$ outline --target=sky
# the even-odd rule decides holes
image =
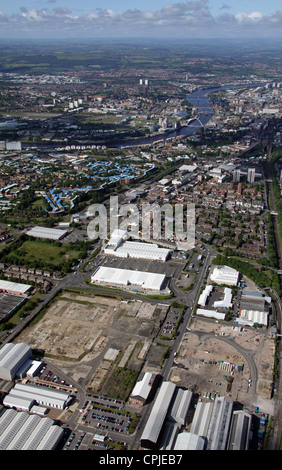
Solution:
[[[192,38],[266,38],[270,37],[282,39],[282,0],[191,0],[187,1],[159,0],[12,0],[0,0],[0,38],[138,38],[170,38],[175,39]]]

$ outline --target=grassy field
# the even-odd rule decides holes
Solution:
[[[33,241],[29,240],[23,242],[21,246],[10,251],[9,255],[8,255],[10,263],[28,267],[33,267],[46,270],[57,270],[59,271],[68,272],[73,264],[80,258],[81,254],[80,250],[65,244],[58,246],[55,244],[37,240]]]

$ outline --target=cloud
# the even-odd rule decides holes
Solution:
[[[76,15],[68,8],[43,8],[38,10],[22,7],[17,15],[0,15],[2,37],[17,36],[42,37],[66,37],[70,35],[74,37],[140,37],[144,36],[153,37],[220,37],[264,36],[281,35],[282,17],[282,11],[278,11],[269,15],[263,15],[259,10],[248,13],[241,11],[234,15],[229,13],[226,5],[222,5],[222,13],[216,17],[211,14],[208,0],[186,1],[187,2],[168,3],[158,10],[152,11],[145,11],[138,9],[130,9],[119,12],[109,9],[95,8],[86,14]],[[46,4],[54,4],[57,0],[47,0]]]
[[[263,19],[263,14],[259,11],[255,11],[253,12],[248,14],[243,12],[240,12],[235,15],[235,17],[238,21],[239,23],[244,22],[250,22],[258,21]]]

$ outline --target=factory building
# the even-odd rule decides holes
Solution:
[[[198,401],[192,420],[188,419],[191,424],[187,424],[189,411],[191,410],[192,392],[178,388],[173,382],[163,382],[141,437],[141,447],[146,449],[173,450],[247,450],[249,446],[249,442],[251,433],[251,424],[252,416],[247,412],[243,410],[233,411],[233,401],[226,397],[216,397],[214,401],[205,402],[203,401]]]
[[[249,446],[249,438],[251,427],[252,416],[247,412],[243,410],[238,410],[233,412],[228,441],[227,450],[248,450]]]
[[[55,450],[63,437],[64,433],[62,428],[54,424],[53,420],[49,418],[36,415],[31,415],[23,411],[19,412],[12,409],[5,409],[0,416],[0,450]]]
[[[71,397],[68,393],[57,390],[51,389],[47,387],[43,387],[36,385],[17,383],[14,388],[12,388],[8,395],[3,399],[3,404],[8,407],[13,407],[19,409],[23,409],[30,410],[36,404],[45,406],[50,408],[63,409],[68,405],[71,400]]]
[[[141,437],[141,446],[149,449],[153,449],[158,447],[163,450],[169,450],[173,448],[178,433],[181,427],[185,424],[192,397],[192,392],[178,388],[173,382],[163,382],[156,399],[150,415]]]
[[[190,432],[183,432],[178,434],[174,447],[174,450],[182,450],[186,451],[197,450],[197,451],[204,450],[205,446],[205,441],[203,437],[197,435]]]
[[[224,291],[224,297],[222,300],[216,301],[214,302],[213,307],[216,308],[224,308],[228,309],[228,308],[232,307],[232,290],[229,288],[225,288]]]
[[[191,402],[193,393],[189,390],[185,390],[180,388],[177,388],[174,395],[172,402],[168,411],[167,418],[168,420],[176,423],[182,426],[185,424],[186,419]]]
[[[227,266],[224,266],[220,267],[215,267],[212,274],[210,276],[210,280],[215,283],[218,284],[234,285],[235,286],[237,285],[239,276],[239,272],[234,269]]]
[[[207,285],[201,294],[198,301],[198,304],[203,307],[206,305],[207,300],[213,289],[213,286],[209,285]]]
[[[146,372],[141,380],[137,381],[132,391],[130,396],[130,400],[136,404],[145,404],[151,392],[153,384],[155,378],[151,372]]]
[[[190,431],[193,435],[194,434],[198,435],[204,438],[206,438],[210,421],[213,408],[214,404],[214,402],[198,402],[197,405],[193,418],[191,425]]]
[[[225,313],[223,312],[218,312],[215,310],[204,309],[198,308],[196,311],[196,315],[197,315],[209,318],[213,318],[217,320],[224,320],[225,318]]]
[[[164,289],[166,285],[166,276],[162,274],[122,269],[100,266],[96,270],[91,277],[91,282],[105,285],[109,287],[133,287],[140,288],[143,290],[160,291]]]
[[[20,283],[7,281],[3,280],[0,280],[0,292],[3,292],[12,294],[16,295],[27,296],[32,288],[32,286],[27,284]]]
[[[261,325],[265,328],[267,328],[268,324],[268,313],[259,311],[249,310],[241,310],[238,317],[237,316],[236,321],[239,325],[252,326],[257,325]]]
[[[113,255],[119,257],[126,258],[149,259],[155,260],[166,261],[171,253],[171,250],[165,248],[161,248],[156,244],[144,243],[140,242],[128,241],[126,240],[127,232],[118,229],[113,231],[112,235],[108,243],[104,249],[105,254]]]
[[[225,397],[216,397],[210,420],[209,426],[207,434],[207,438],[208,442],[207,447],[208,450],[225,450],[226,445],[228,436],[229,428],[232,412],[233,405],[233,401]]]
[[[148,420],[142,434],[141,439],[141,446],[145,448],[152,449],[156,447],[159,436],[167,414],[176,386],[173,382],[163,382],[156,399]]]
[[[18,372],[23,366],[26,363],[30,365],[30,362],[32,358],[32,353],[31,348],[27,345],[23,343],[16,344],[10,343],[6,343],[0,351],[0,378],[4,380],[13,380],[16,376]]]
[[[45,239],[56,240],[60,240],[64,238],[68,233],[68,230],[63,230],[44,227],[39,226],[35,226],[30,230],[26,232],[26,235],[36,238]]]

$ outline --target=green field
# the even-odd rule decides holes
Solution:
[[[72,267],[77,264],[78,259],[84,258],[86,253],[84,247],[72,243],[68,244],[57,242],[53,242],[41,240],[25,240],[21,243],[18,242],[11,244],[2,251],[2,262],[20,266],[31,267],[48,271],[60,271],[64,273],[70,272]]]

